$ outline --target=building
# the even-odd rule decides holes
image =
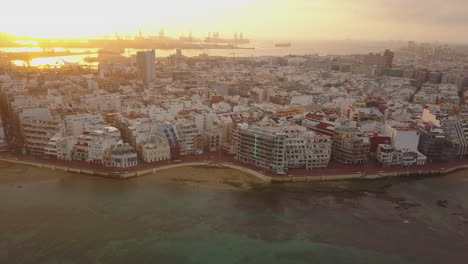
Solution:
[[[279,174],[283,174],[290,169],[310,169],[327,167],[330,160],[332,143],[330,137],[311,132],[301,126],[257,127],[248,128],[246,125],[240,127],[238,142],[238,147],[237,158],[242,161],[264,168],[274,170]]]
[[[385,60],[384,67],[389,68],[390,68],[393,66],[394,54],[395,56],[394,52],[393,52],[388,49],[386,49],[384,53]]]
[[[0,139],[0,152],[4,152],[7,151],[8,147],[7,143],[4,139]]]
[[[396,149],[409,149],[414,151],[418,149],[419,142],[420,138],[420,134],[416,128],[410,127],[395,126],[387,125],[386,130],[386,134],[391,137],[391,145]]]
[[[72,159],[72,152],[74,147],[78,140],[78,138],[72,137],[62,137],[57,140],[56,147],[57,155],[57,159],[62,160],[71,161]]]
[[[420,138],[418,150],[425,155],[428,159],[432,161],[447,160],[453,159],[457,154],[455,146],[452,141],[448,140],[445,136],[442,128],[428,125],[420,129],[421,136]]]
[[[5,129],[2,121],[0,117],[0,139],[5,139]]]
[[[164,123],[159,125],[158,128],[158,133],[157,133],[159,137],[166,139],[169,143],[171,147],[180,145],[179,144],[179,142],[177,133],[177,129],[175,125],[171,123],[167,122]]]
[[[118,129],[113,127],[106,127],[101,130],[96,130],[90,133],[92,137],[91,141],[89,141],[88,146],[88,162],[96,164],[104,164],[104,154],[107,149],[111,149],[115,146],[120,142],[120,133]]]
[[[137,153],[133,147],[126,143],[118,146],[112,149],[110,155],[111,157],[112,167],[117,168],[128,168],[137,166],[138,161],[137,160]]]
[[[417,151],[406,149],[397,149],[387,144],[380,144],[377,149],[377,154],[376,156],[377,160],[382,167],[403,166],[415,166],[413,165],[421,166],[426,164],[427,158],[422,154]]]
[[[306,169],[319,168],[326,168],[330,162],[332,150],[332,142],[331,137],[311,132],[309,132],[304,136],[306,147],[308,150],[310,155],[308,164]]]
[[[155,61],[156,59],[155,54],[155,50],[150,50],[152,51],[141,51],[137,52],[136,58],[137,66],[138,79],[144,82],[145,83],[150,83],[154,82],[156,73],[156,66]]]
[[[94,139],[88,134],[84,134],[80,136],[79,136],[77,140],[75,145],[74,145],[72,150],[71,155],[72,160],[79,161],[88,161],[89,157],[89,146],[90,142]]]
[[[168,160],[171,158],[170,153],[171,151],[170,146],[167,140],[164,140],[159,138],[149,142],[143,143],[138,145],[138,151],[141,157],[145,162],[150,163],[164,160]]]
[[[21,125],[22,134],[25,141],[25,146],[30,153],[34,155],[43,155],[46,153],[46,149],[49,145],[49,140],[58,133],[60,132],[61,126],[61,122],[53,117],[51,116],[42,117],[38,116],[34,117],[32,116],[30,117],[25,117],[20,119]]]
[[[442,82],[442,78],[443,74],[441,72],[437,71],[432,71],[428,73],[428,82],[432,84],[440,84]]]
[[[363,164],[367,163],[370,149],[370,143],[368,138],[362,136],[362,133],[359,128],[353,127],[337,127],[334,131],[333,135],[333,139],[332,156],[335,160],[347,164]]]
[[[103,123],[104,121],[103,117],[101,115],[97,114],[80,114],[78,115],[67,115],[64,120],[65,120],[65,132],[67,136],[73,136],[77,137],[79,136],[84,132],[86,124],[96,124]]]
[[[287,136],[286,134],[280,134],[268,129],[264,129],[257,127],[250,128],[244,127],[239,130],[238,144],[237,159],[243,162],[249,163],[262,168],[274,170],[279,174],[284,174],[287,168],[286,165],[286,154],[285,143]]]
[[[180,148],[180,155],[188,155],[195,154],[196,150],[195,145],[195,140],[198,133],[198,130],[193,120],[185,119],[179,119],[176,126],[177,128],[177,132],[178,140]]]
[[[386,68],[391,68],[393,64],[394,54],[393,52],[387,49],[384,53],[383,55],[379,53],[376,54],[372,53],[360,57],[360,60],[364,65],[381,67]]]
[[[220,130],[219,130],[215,128],[208,130],[204,131],[204,147],[206,151],[211,152],[216,151],[221,149],[221,134]]]

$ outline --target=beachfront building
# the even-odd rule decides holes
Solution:
[[[8,147],[8,146],[7,142],[3,139],[0,139],[0,152],[4,152],[7,151]]]
[[[178,119],[176,126],[177,130],[177,134],[180,148],[180,155],[188,155],[195,154],[196,152],[195,143],[196,137],[198,133],[198,130],[193,120],[185,119],[180,119],[179,121]]]
[[[356,127],[339,127],[334,130],[333,138],[332,155],[335,161],[341,162],[347,164],[363,164],[367,163],[370,149],[370,143],[368,138],[363,136],[361,130]]]
[[[23,116],[20,120],[22,134],[25,141],[25,145],[30,154],[37,155],[45,155],[46,149],[49,145],[49,140],[61,131],[61,121],[48,114],[42,115],[38,115]]]
[[[286,155],[285,142],[288,135],[281,133],[277,133],[269,129],[265,129],[258,127],[247,128],[249,127],[242,127],[239,132],[238,143],[237,159],[243,162],[249,163],[262,168],[274,170],[279,174],[284,174],[287,168],[286,165]]]
[[[104,164],[104,154],[107,149],[110,149],[117,145],[121,141],[120,134],[119,130],[113,127],[106,127],[101,130],[96,130],[90,133],[92,138],[88,144],[88,162],[95,164]]]
[[[309,152],[310,157],[308,162],[307,169],[318,168],[326,168],[330,162],[332,150],[332,142],[331,137],[312,132],[307,132],[304,136],[306,147]]]
[[[58,134],[54,136],[49,140],[47,147],[45,149],[44,155],[48,157],[57,158],[57,143],[60,138],[61,138]]]
[[[78,139],[79,138],[70,136],[71,137],[62,137],[57,139],[56,145],[57,159],[62,160],[71,161],[72,159],[72,152],[74,147],[78,140]]]
[[[140,156],[145,162],[150,163],[164,160],[168,160],[171,158],[170,153],[170,146],[167,140],[159,138],[156,139],[145,143],[139,144],[137,149]]]
[[[427,157],[420,152],[408,149],[397,149],[387,144],[380,144],[377,149],[376,158],[379,163],[382,167],[403,166],[413,166],[415,165],[420,166],[425,165],[427,161]]]
[[[72,160],[77,161],[88,161],[89,157],[89,147],[90,143],[93,139],[91,135],[87,134],[83,134],[77,138],[76,144],[73,147],[71,154]]]
[[[291,126],[267,127],[255,127],[249,128],[245,125],[241,127],[238,140],[238,151],[237,158],[242,161],[261,167],[274,170],[281,174],[290,169],[305,169],[322,168],[327,167],[330,160],[332,143],[330,138],[326,136],[316,134],[307,130],[305,127],[295,125]]]
[[[212,129],[204,131],[204,140],[205,150],[209,152],[211,152],[219,150],[221,147],[221,132],[219,129],[215,128],[213,129]]]
[[[137,153],[133,147],[127,143],[118,146],[112,149],[110,153],[111,163],[112,161],[112,167],[117,168],[128,168],[137,166]]]
[[[429,123],[423,123],[418,127],[421,134],[419,145],[419,151],[425,155],[428,159],[432,161],[445,160],[449,160],[454,158],[457,154],[457,146],[451,141],[447,139],[444,133],[442,128],[433,125]]]

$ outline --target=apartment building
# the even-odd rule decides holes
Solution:
[[[211,152],[219,150],[221,147],[221,131],[216,128],[204,131],[204,147],[206,151]]]
[[[247,127],[241,128],[239,132],[238,143],[237,159],[244,162],[252,164],[256,166],[276,171],[279,174],[284,174],[287,169],[286,162],[286,153],[285,142],[287,138],[287,135],[282,133],[277,133],[269,129],[265,129],[258,127],[254,127],[250,128]]]
[[[305,127],[293,125],[291,126],[269,127],[256,127],[250,128],[243,126],[240,130],[238,142],[238,153],[237,158],[242,161],[250,163],[262,167],[275,170],[279,172],[284,172],[290,169],[305,169],[322,168],[327,167],[330,160],[332,143],[329,137],[308,131]]]
[[[332,157],[337,161],[347,164],[363,164],[367,163],[370,149],[370,143],[368,138],[363,137],[362,133],[360,129],[355,127],[339,127],[334,130],[333,138],[332,153]]]
[[[137,157],[137,153],[133,147],[127,143],[118,146],[112,149],[110,153],[111,163],[112,161],[112,167],[117,168],[128,168],[137,166],[138,162]]]
[[[90,133],[92,138],[90,142],[89,140],[88,147],[88,162],[96,164],[100,164],[104,163],[104,154],[107,149],[110,149],[117,145],[121,141],[120,134],[119,130],[113,127],[107,127],[102,130],[96,130]]]
[[[408,149],[397,149],[387,144],[381,144],[377,147],[376,158],[379,163],[382,167],[403,166],[415,166],[413,165],[421,166],[426,164],[427,157],[420,152]]]
[[[30,153],[34,155],[45,155],[47,149],[49,145],[49,140],[60,132],[61,128],[61,122],[57,119],[51,116],[31,116],[29,117],[25,117],[20,119],[21,129],[25,142],[25,146]]]
[[[185,119],[179,119],[176,124],[178,140],[180,148],[180,155],[188,155],[195,154],[195,143],[196,137],[198,134],[198,130],[193,120]]]
[[[157,139],[147,142],[140,144],[139,145],[137,149],[141,157],[145,162],[150,163],[164,160],[168,160],[171,158],[170,153],[170,146],[168,141],[160,138],[157,138]]]
[[[325,135],[321,135],[313,132],[307,132],[304,136],[305,143],[310,155],[308,164],[306,168],[308,169],[317,168],[326,168],[331,160],[332,146],[332,142],[331,137]]]

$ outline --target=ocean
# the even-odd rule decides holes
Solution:
[[[465,263],[468,258],[468,204],[468,174],[463,172],[440,178],[416,179],[393,179],[365,181],[301,184],[268,185],[249,175],[231,169],[198,167],[173,169],[135,179],[120,181],[4,163],[0,163],[0,263],[223,263],[425,263]],[[440,200],[448,201],[441,205]]]
[[[369,42],[363,41],[341,40],[339,41],[301,41],[291,42],[292,46],[280,48],[275,47],[275,41],[254,41],[250,44],[243,45],[243,47],[255,49],[224,49],[182,50],[183,55],[191,57],[203,54],[207,54],[211,56],[220,56],[237,58],[242,57],[275,56],[298,55],[338,55],[361,54],[366,54],[370,52],[382,52],[386,49],[398,49],[407,43],[395,41]],[[37,58],[27,62],[20,60],[12,61],[17,65],[45,66],[43,65],[56,66],[71,64],[89,65],[98,66],[98,62],[87,62],[85,58],[89,57],[93,58],[97,57],[97,49],[70,49],[70,51],[75,52],[91,51],[93,54],[65,56],[61,56],[42,58]],[[31,48],[0,48],[0,52],[29,51],[36,51],[41,49],[37,47]],[[156,57],[166,57],[170,55],[175,54],[175,50],[166,50],[156,49]],[[123,56],[133,56],[139,50],[133,49],[126,49]],[[64,48],[56,47],[56,51],[63,51]]]

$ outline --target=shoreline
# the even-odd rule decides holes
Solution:
[[[51,162],[28,161],[17,158],[12,158],[0,157],[0,161],[16,164],[32,166],[33,167],[49,169],[53,171],[62,171],[113,179],[124,180],[139,177],[150,174],[154,174],[161,171],[177,168],[187,167],[202,166],[233,169],[244,172],[268,183],[298,183],[315,182],[338,181],[363,180],[371,180],[395,177],[425,177],[444,176],[462,170],[468,170],[468,165],[461,165],[448,168],[429,170],[422,169],[417,171],[399,171],[371,173],[330,174],[323,173],[320,175],[300,175],[276,176],[271,176],[248,167],[228,162],[198,161],[192,162],[188,161],[175,164],[161,165],[156,165],[152,167],[143,169],[132,169],[130,168],[126,171],[111,170],[104,167],[102,169],[86,168],[83,166],[71,166],[74,164],[68,164],[58,165]]]

